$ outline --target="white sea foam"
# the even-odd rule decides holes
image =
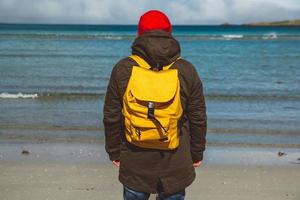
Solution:
[[[235,39],[240,39],[244,37],[243,35],[222,35],[223,37],[224,38],[228,40]]]
[[[262,39],[277,39],[278,37],[276,33],[269,33],[271,34],[267,34],[262,37]]]
[[[38,97],[38,94],[25,94],[19,93],[15,94],[7,93],[1,93],[0,96],[0,98],[14,98],[12,99],[19,98],[31,98],[33,99]]]
[[[120,40],[123,38],[121,36],[113,35],[105,35],[104,38],[110,40]]]

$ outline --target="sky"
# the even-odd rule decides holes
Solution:
[[[262,21],[274,21],[290,19],[300,19],[300,0],[0,0],[0,23],[40,23],[63,24],[137,24],[140,16],[146,11],[154,9],[160,10],[166,13],[173,24],[215,24],[230,23],[239,24]]]

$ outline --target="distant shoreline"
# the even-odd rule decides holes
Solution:
[[[227,26],[272,26],[276,27],[281,26],[300,26],[300,19],[295,19],[297,20],[288,20],[280,21],[264,22],[256,22],[244,24],[234,24],[226,23],[220,25]]]

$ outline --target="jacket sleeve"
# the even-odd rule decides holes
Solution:
[[[193,161],[194,162],[201,161],[203,158],[203,153],[205,149],[206,141],[207,122],[206,109],[205,101],[203,91],[202,83],[199,77],[197,72],[194,67],[192,67],[193,73],[191,85],[190,90],[190,95],[188,99],[187,110],[187,114],[189,122],[190,130],[190,137],[191,153]]]
[[[105,135],[105,147],[106,151],[109,155],[110,160],[119,160],[120,158],[121,131],[122,108],[122,101],[119,88],[118,89],[117,76],[117,70],[116,66],[115,66],[111,74],[105,97],[105,99],[103,111],[104,115],[103,119]]]

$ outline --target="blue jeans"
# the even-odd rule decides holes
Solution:
[[[123,196],[124,200],[148,200],[150,195],[149,193],[138,192],[131,189],[125,186],[124,187]],[[160,200],[184,200],[185,194],[185,190],[178,192],[169,196],[165,196],[161,193],[158,194],[157,199]]]

